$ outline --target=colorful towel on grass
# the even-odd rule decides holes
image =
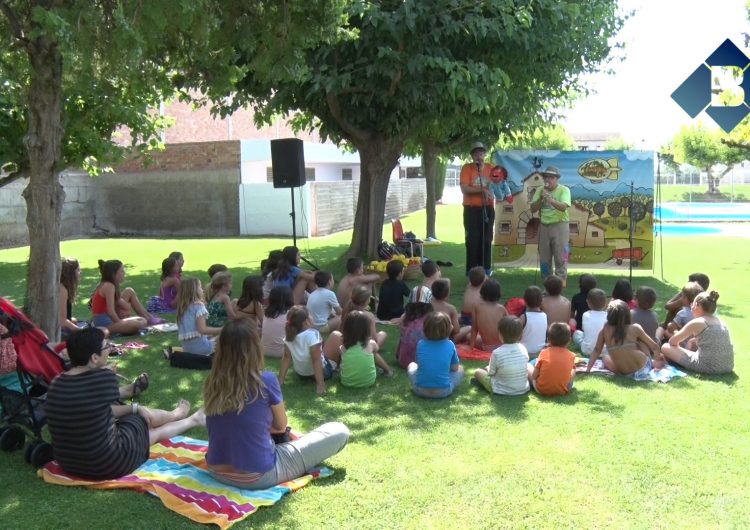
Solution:
[[[649,373],[635,378],[636,381],[644,381],[668,383],[674,378],[683,377],[687,377],[686,373],[670,365],[660,369],[651,369]],[[616,375],[605,367],[601,358],[596,360],[590,374],[612,376]],[[588,358],[576,357],[576,373],[585,373],[588,360]]]
[[[37,472],[48,483],[70,486],[81,486],[99,489],[129,488],[157,496],[166,507],[197,522],[205,524],[215,524],[225,529],[256,512],[259,507],[273,505],[288,493],[298,490],[314,479],[331,476],[334,472],[324,467],[314,470],[310,474],[265,490],[248,490],[227,485],[213,479],[206,468],[205,455],[209,445],[206,441],[178,436],[151,447],[150,458],[131,474],[116,480],[95,481],[69,476],[54,460]]]
[[[479,361],[488,362],[492,356],[492,352],[485,351],[477,348],[472,348],[467,344],[461,344],[457,345],[457,354],[461,360],[475,361]]]

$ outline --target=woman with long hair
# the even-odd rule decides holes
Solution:
[[[278,444],[273,441],[288,431],[287,416],[278,379],[273,372],[265,371],[259,336],[254,326],[244,318],[227,322],[219,336],[211,371],[204,384],[204,403],[209,439],[209,448],[206,459],[210,473],[219,481],[247,489],[263,489],[300,477],[343,449],[347,442],[350,434],[346,426],[337,422],[328,423],[295,440]]]

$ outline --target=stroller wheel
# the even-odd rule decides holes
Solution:
[[[45,442],[40,442],[31,445],[33,448],[30,455],[30,464],[36,468],[42,467],[52,460],[54,458],[52,445]]]
[[[14,426],[10,426],[0,434],[0,449],[7,452],[14,451],[22,448],[25,442],[25,433],[20,427]]]

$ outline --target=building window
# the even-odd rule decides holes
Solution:
[[[598,238],[599,236],[599,232],[597,231],[592,231],[592,237],[594,238]]]
[[[350,168],[343,168],[342,171],[341,177],[343,181],[351,181],[352,179],[352,169]]]
[[[306,181],[313,182],[315,181],[315,168],[307,168],[306,166],[305,171],[305,177]]]
[[[272,183],[273,181],[273,168],[271,167],[267,167],[266,170],[266,178],[268,183]]]
[[[502,222],[500,226],[500,233],[505,234],[509,234],[511,231],[511,223],[509,222]]]
[[[513,206],[511,205],[503,205],[503,213],[513,213]]]
[[[576,222],[570,222],[569,225],[569,232],[571,236],[575,235],[575,236],[579,235],[579,224]]]

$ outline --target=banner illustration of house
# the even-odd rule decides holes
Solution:
[[[630,258],[635,266],[650,268],[653,242],[654,176],[654,154],[650,151],[499,151],[494,153],[492,163],[506,168],[514,201],[501,201],[496,204],[496,213],[494,243],[495,247],[494,258],[498,265],[528,264],[536,259],[539,223],[539,212],[531,213],[530,203],[536,189],[543,186],[542,171],[550,165],[558,168],[562,176],[559,183],[570,188],[572,205],[569,210],[571,263],[623,266]],[[633,252],[629,251],[631,236]]]

